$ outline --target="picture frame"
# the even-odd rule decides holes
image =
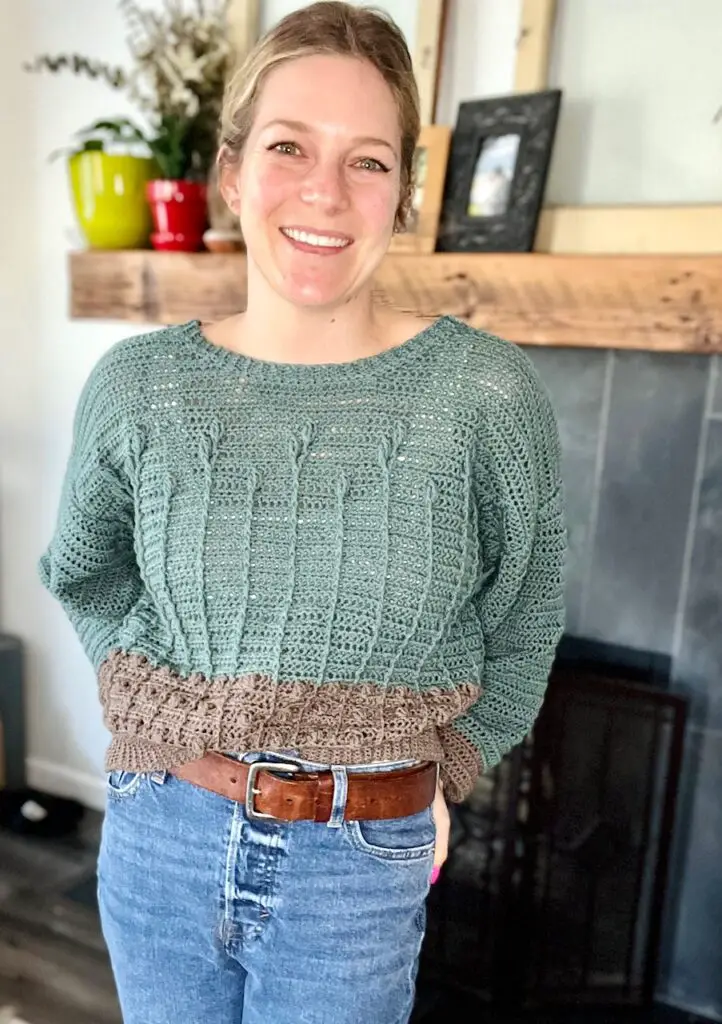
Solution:
[[[469,101],[460,104],[451,143],[437,250],[449,252],[527,252],[533,249],[556,131],[562,94],[558,88]]]
[[[434,253],[442,205],[446,171],[451,138],[451,128],[443,125],[427,125],[422,127],[416,149],[414,161],[415,189],[414,196],[405,231],[393,236],[388,251],[394,254],[404,253],[417,254]]]

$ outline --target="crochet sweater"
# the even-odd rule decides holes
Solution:
[[[105,767],[144,771],[176,767],[209,751],[294,750],[308,760],[342,765],[411,758],[438,760],[449,800],[462,801],[478,778],[529,732],[542,703],[554,651],[562,633],[565,538],[558,434],[550,403],[530,360],[520,348],[447,316],[425,327],[404,344],[380,354],[339,364],[285,364],[243,356],[208,342],[197,320],[122,340],[101,357],[81,393],[55,532],[38,565],[42,582],[63,606],[98,674],[105,723],[112,734]]]

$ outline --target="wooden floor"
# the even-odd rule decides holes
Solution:
[[[64,895],[76,884],[87,880],[94,870],[101,822],[100,813],[87,812],[79,834],[69,839],[51,841],[25,838],[0,829],[0,1007],[12,1005],[17,1016],[31,1024],[122,1024],[108,958],[101,934],[97,910]]]
[[[93,876],[102,816],[88,811],[79,834],[71,839],[49,841],[27,839],[0,829],[0,1024],[13,1018],[5,1009],[12,1006],[15,1017],[28,1024],[122,1024],[108,958],[102,937],[96,908],[68,897],[68,892]],[[470,1000],[465,1005],[459,996],[427,991],[420,987],[417,1009],[411,1024],[519,1024]],[[699,1019],[660,1007],[649,1014],[638,1013],[581,1011],[549,1016],[536,1013],[524,1018],[526,1024],[690,1024]]]

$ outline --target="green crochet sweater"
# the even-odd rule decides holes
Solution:
[[[98,673],[104,719],[112,735],[105,767],[142,771],[173,767],[209,751],[286,750],[317,762],[350,764],[410,758],[439,760],[449,799],[464,800],[478,778],[529,732],[542,703],[553,655],[562,631],[565,540],[558,434],[549,401],[528,357],[518,347],[444,316],[395,349],[343,364],[280,364],[243,356],[210,344],[196,321],[123,340],[101,358],[81,393],[56,529],[39,566],[42,583],[61,602]]]

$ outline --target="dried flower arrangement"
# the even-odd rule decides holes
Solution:
[[[185,0],[163,0],[162,10],[156,13],[142,8],[135,0],[118,0],[128,28],[127,41],[133,61],[132,70],[111,66],[77,55],[42,55],[26,66],[27,71],[67,71],[103,81],[114,89],[123,90],[150,126],[145,131],[127,118],[104,119],[79,132],[75,150],[104,148],[110,143],[145,143],[152,153],[164,178],[205,181],[214,158],[223,92],[234,58],[227,25],[228,0],[190,0],[190,11]]]

